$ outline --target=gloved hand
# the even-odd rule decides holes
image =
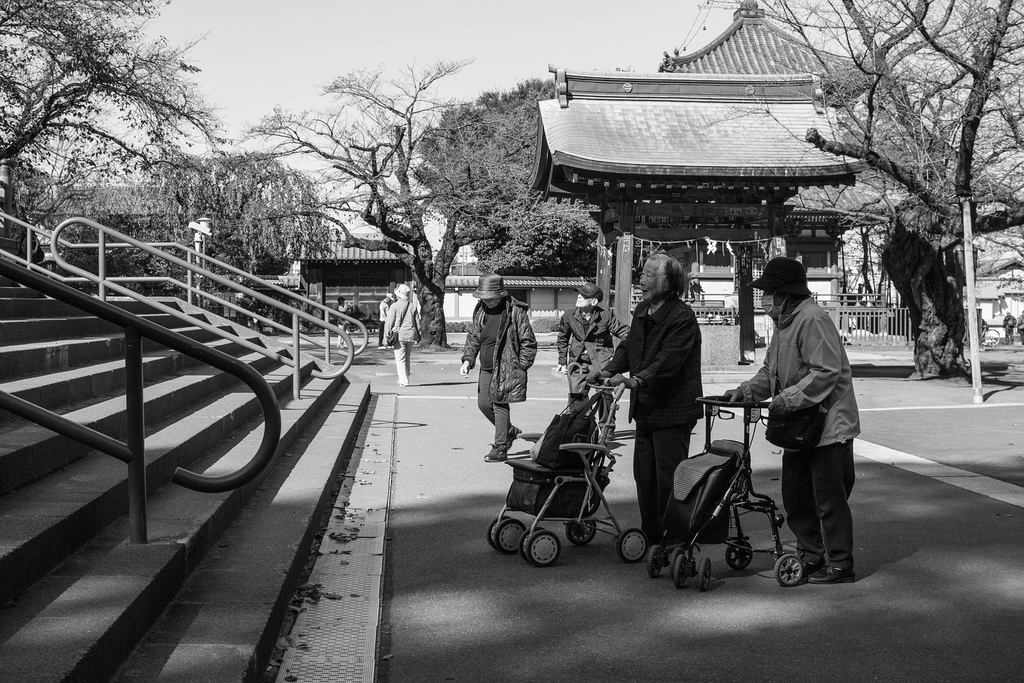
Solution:
[[[729,402],[736,402],[743,401],[744,397],[744,392],[740,388],[736,388],[728,391],[724,394],[724,398]]]
[[[567,367],[564,365],[558,365],[557,368],[557,372],[561,374],[567,374]]]
[[[460,374],[464,377],[468,377],[470,368],[470,364],[468,361],[464,361],[460,368]]]
[[[586,376],[585,381],[589,384],[597,385],[602,383],[602,375],[599,369],[593,368]]]

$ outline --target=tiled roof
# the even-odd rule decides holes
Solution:
[[[563,100],[540,101],[540,141],[532,185],[536,189],[547,189],[551,165],[562,168],[566,181],[578,185],[588,175],[632,176],[667,179],[721,178],[815,179],[814,185],[849,176],[860,168],[844,158],[821,152],[803,139],[809,127],[829,131],[830,123],[815,101],[816,81],[809,76],[793,77],[706,76],[693,74],[586,73],[557,70],[556,79],[565,81]]]
[[[822,65],[806,42],[788,33],[764,18],[764,11],[759,9],[756,2],[735,12],[733,24],[722,34],[708,45],[693,53],[671,56],[666,55],[658,71],[712,74],[759,74],[768,75],[822,73]]]
[[[588,280],[582,277],[553,277],[531,276],[503,276],[502,280],[505,288],[511,288],[515,289],[526,288],[552,287],[557,288],[575,288],[584,285]],[[445,284],[446,289],[476,289],[479,280],[479,276],[447,276]]]
[[[355,247],[343,247],[339,245],[335,245],[332,253],[322,256],[300,259],[306,262],[329,261],[360,262],[396,262],[401,260],[399,256],[392,253],[386,250],[373,250]]]

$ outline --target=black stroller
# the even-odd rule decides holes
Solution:
[[[647,553],[648,542],[645,534],[638,528],[621,529],[603,493],[617,459],[608,442],[614,429],[617,404],[624,387],[591,386],[597,392],[582,403],[571,401],[567,408],[555,418],[544,434],[522,434],[521,438],[536,441],[530,459],[511,459],[506,462],[513,470],[513,480],[501,511],[488,528],[487,539],[492,548],[506,554],[519,553],[524,560],[538,567],[546,567],[555,563],[560,554],[561,543],[557,535],[541,526],[542,521],[563,523],[566,540],[575,545],[586,545],[594,539],[599,531],[616,537],[616,553],[625,562],[641,562]],[[524,513],[534,518],[528,525],[509,513]]]
[[[705,405],[706,438],[704,452],[680,463],[675,472],[672,496],[667,504],[664,516],[665,533],[660,543],[652,547],[647,557],[647,572],[653,578],[658,577],[664,567],[670,567],[672,581],[677,588],[682,588],[689,577],[696,577],[698,590],[706,591],[711,581],[711,561],[706,555],[696,562],[694,555],[702,544],[726,544],[725,561],[731,569],[742,570],[750,564],[755,553],[766,553],[775,558],[775,578],[781,586],[797,585],[803,577],[803,563],[796,553],[784,551],[778,534],[784,520],[773,500],[754,491],[751,479],[750,447],[756,426],[768,404],[764,402],[729,402],[720,397],[705,397],[696,399]],[[754,550],[741,524],[741,518],[748,513],[763,513],[769,520],[774,547]],[[744,430],[742,443],[732,440],[710,440],[715,418],[731,419],[736,415],[722,406],[743,410]]]

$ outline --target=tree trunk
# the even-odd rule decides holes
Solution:
[[[910,379],[963,376],[965,372],[963,361],[963,341],[965,330],[962,294],[956,287],[956,263],[951,254],[938,249],[915,232],[908,230],[901,219],[897,219],[891,239],[881,256],[885,269],[910,312],[914,345],[915,371]]]
[[[419,296],[423,311],[421,333],[421,345],[439,348],[448,348],[445,317],[443,308],[444,300],[444,276],[440,275],[440,282],[428,280],[422,281]]]

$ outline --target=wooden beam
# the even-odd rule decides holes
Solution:
[[[750,285],[753,278],[753,244],[741,244],[736,246],[735,261],[736,276],[738,291],[739,341],[739,364],[750,364],[755,362],[755,343],[753,290]]]
[[[749,240],[768,239],[772,236],[769,228],[761,228],[757,229],[695,226],[691,227],[661,227],[635,226],[634,233],[637,238],[653,241],[680,241],[707,238],[723,241],[728,240]]]
[[[619,228],[623,236],[618,240],[615,270],[615,293],[614,314],[619,321],[625,324],[629,324],[631,320],[631,307],[633,252],[633,237],[634,219],[631,202],[626,202],[619,213],[620,217]]]

